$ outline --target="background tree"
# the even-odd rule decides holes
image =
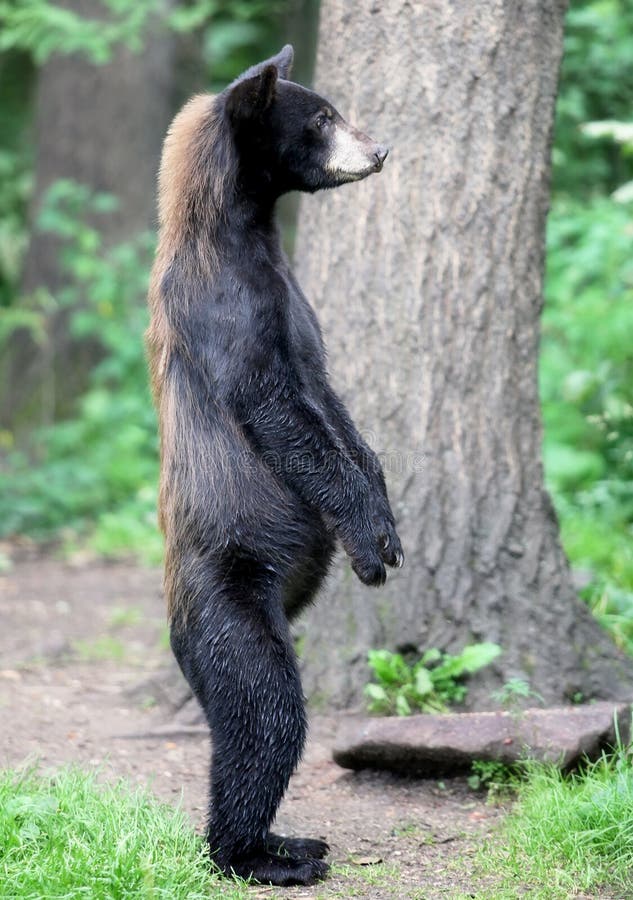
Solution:
[[[305,621],[303,650],[307,692],[344,704],[358,698],[364,680],[367,648],[381,646],[417,654],[432,645],[451,651],[483,638],[497,642],[505,651],[469,696],[484,706],[492,688],[512,676],[521,676],[549,702],[628,695],[633,681],[633,670],[578,599],[559,539],[557,518],[543,483],[537,370],[552,127],[566,3],[538,0],[527,3],[375,4],[370,11],[351,0],[323,0],[316,84],[353,122],[394,147],[383,174],[365,184],[303,203],[297,246],[299,276],[324,325],[334,377],[360,424],[373,430],[372,443],[385,453],[388,483],[407,557],[407,566],[374,595],[358,584],[347,564],[338,565],[327,595]]]
[[[72,279],[64,251],[69,229],[37,228],[42,210],[59,181],[72,182],[114,200],[110,206],[75,203],[75,212],[97,229],[100,252],[154,228],[155,181],[163,138],[174,112],[189,95],[200,90],[221,89],[237,72],[251,64],[254,44],[258,53],[272,53],[281,39],[280,30],[287,29],[300,34],[298,76],[307,81],[311,77],[318,3],[312,0],[255,4],[240,0],[173,2],[158,4],[153,0],[104,1],[66,0],[56,5],[46,0],[35,0],[28,9],[0,9],[0,23],[6,30],[0,45],[0,124],[5,125],[10,151],[4,159],[0,148],[0,165],[19,187],[32,181],[32,189],[0,199],[0,222],[5,203],[19,220],[21,203],[28,192],[29,239],[22,264],[12,273],[22,294],[28,297],[43,289],[54,304]],[[69,324],[69,307],[47,315],[45,341],[28,319],[16,330],[0,361],[0,425],[27,433],[34,422],[50,422],[68,415],[78,395],[85,391],[91,369],[102,355],[99,335],[75,334]],[[297,202],[284,205],[283,219],[290,240]],[[14,302],[4,280],[0,231],[0,298]],[[15,164],[19,149],[32,166]],[[144,303],[143,295],[130,291],[129,298]],[[3,45],[14,52],[2,53]]]
[[[31,226],[36,222],[49,188],[61,178],[119,199],[109,215],[99,217],[99,230],[105,247],[154,227],[155,181],[162,139],[177,102],[177,46],[173,33],[162,27],[155,17],[148,24],[143,53],[120,42],[111,47],[99,40],[98,30],[91,44],[89,37],[82,54],[55,53],[38,69],[35,87],[33,129],[35,137],[34,182],[30,205]],[[10,353],[4,358],[3,389],[0,394],[0,420],[7,424],[26,419],[50,420],[68,411],[74,397],[84,389],[90,367],[100,355],[97,340],[72,340],[67,313],[62,310],[49,321],[49,336],[44,345],[27,329],[16,332]],[[27,295],[44,286],[54,296],[69,280],[61,259],[59,235],[33,228],[21,277],[21,290]],[[89,0],[67,0],[64,10],[81,22],[112,26],[112,16]]]

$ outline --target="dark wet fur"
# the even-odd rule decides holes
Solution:
[[[152,316],[148,339],[153,386],[161,423],[161,522],[166,538],[165,580],[173,651],[207,718],[213,741],[208,839],[212,857],[221,870],[277,885],[308,884],[325,877],[327,844],[319,840],[278,838],[268,831],[306,740],[306,715],[296,659],[289,633],[289,620],[313,600],[330,565],[336,539],[341,539],[357,575],[367,584],[383,584],[386,566],[401,563],[401,552],[379,462],[360,437],[327,380],[323,343],[315,314],[297,285],[281,249],[273,212],[275,201],[283,191],[336,186],[337,181],[324,168],[328,140],[310,124],[326,100],[286,80],[291,54],[287,47],[277,57],[252,69],[217,98],[196,97],[176,119],[166,142],[160,178],[160,237],[150,292]]]

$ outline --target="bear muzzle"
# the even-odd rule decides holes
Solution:
[[[345,123],[336,127],[333,134],[330,152],[326,164],[325,169],[342,181],[360,180],[375,172],[381,171],[388,152],[388,147],[376,143],[366,135],[349,126]]]

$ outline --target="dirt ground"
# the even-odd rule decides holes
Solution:
[[[0,575],[0,767],[17,766],[27,760],[38,760],[45,769],[69,762],[148,785],[159,797],[183,806],[199,829],[204,816],[209,744],[200,726],[191,726],[191,706],[173,713],[181,692],[178,685],[166,692],[163,671],[169,666],[160,572],[126,565],[86,561],[74,565],[22,552]],[[331,846],[332,877],[320,887],[282,890],[253,886],[253,897],[324,898],[452,898],[497,896],[494,887],[473,874],[473,859],[478,843],[496,824],[502,812],[469,789],[464,779],[420,781],[371,772],[353,774],[340,769],[330,757],[338,716],[313,715],[307,753],[281,807],[275,828],[280,833],[326,837]]]

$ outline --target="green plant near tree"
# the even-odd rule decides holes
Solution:
[[[426,651],[418,662],[409,664],[401,654],[384,649],[369,651],[368,661],[375,680],[364,687],[370,712],[378,714],[394,714],[405,716],[414,712],[447,713],[451,705],[463,703],[468,689],[463,679],[488,665],[501,654],[501,647],[492,643],[477,643],[465,647],[460,654],[454,655],[432,648]]]
[[[518,789],[518,785],[525,776],[525,772],[519,764],[511,766],[495,760],[475,760],[471,767],[471,774],[467,777],[467,782],[470,788],[475,791],[486,791],[489,799],[493,801],[510,796]]]
[[[515,714],[519,714],[526,703],[533,703],[543,704],[544,701],[542,695],[532,689],[527,681],[518,677],[514,677],[505,682],[499,690],[494,691],[491,695],[492,699],[499,704],[506,710]]]

